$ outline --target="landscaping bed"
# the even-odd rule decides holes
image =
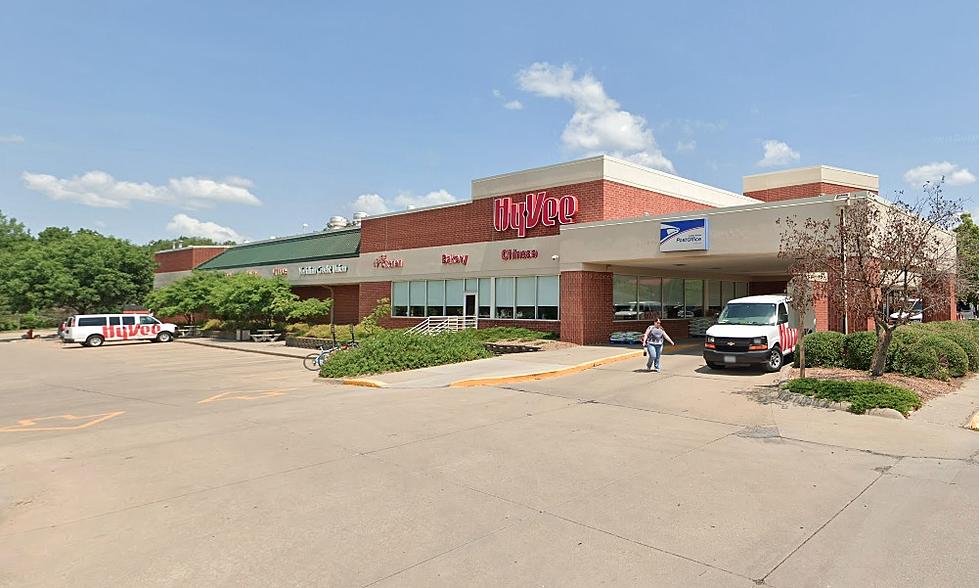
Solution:
[[[792,379],[783,385],[788,391],[817,399],[847,404],[850,412],[862,414],[869,410],[887,408],[895,410],[906,416],[921,407],[922,401],[918,394],[907,388],[875,380],[839,380],[808,378]]]
[[[955,391],[962,385],[963,379],[956,378],[946,381],[909,376],[892,372],[888,372],[873,380],[909,389],[916,393],[923,402],[946,395]],[[846,381],[866,381],[870,378],[866,371],[842,368],[806,367],[807,378]],[[798,371],[794,369],[790,378],[798,378]]]

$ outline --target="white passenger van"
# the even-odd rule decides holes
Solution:
[[[92,314],[90,315],[74,315],[67,320],[63,338],[64,343],[79,343],[85,346],[94,347],[100,346],[106,341],[147,340],[161,342],[170,342],[175,338],[176,324],[162,323],[152,316],[145,314]]]
[[[771,372],[779,371],[784,363],[784,357],[795,351],[799,336],[798,323],[790,303],[791,299],[786,294],[751,296],[730,300],[719,316],[717,322],[706,331],[703,355],[708,367],[715,369],[722,369],[727,366],[758,365]],[[811,314],[803,321],[805,334],[815,330],[815,314]]]

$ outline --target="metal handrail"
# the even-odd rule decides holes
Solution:
[[[444,332],[454,332],[469,329],[473,329],[478,328],[478,318],[473,316],[430,316],[407,331],[410,333],[423,334],[434,334]]]

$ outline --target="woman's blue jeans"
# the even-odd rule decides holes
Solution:
[[[658,371],[660,368],[660,359],[662,354],[663,344],[658,344],[648,343],[646,347],[647,349],[647,370],[653,367]]]

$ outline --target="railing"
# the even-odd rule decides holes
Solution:
[[[421,334],[434,334],[443,332],[456,331],[478,328],[478,321],[477,317],[471,316],[430,316],[417,325],[409,329],[407,332]]]

